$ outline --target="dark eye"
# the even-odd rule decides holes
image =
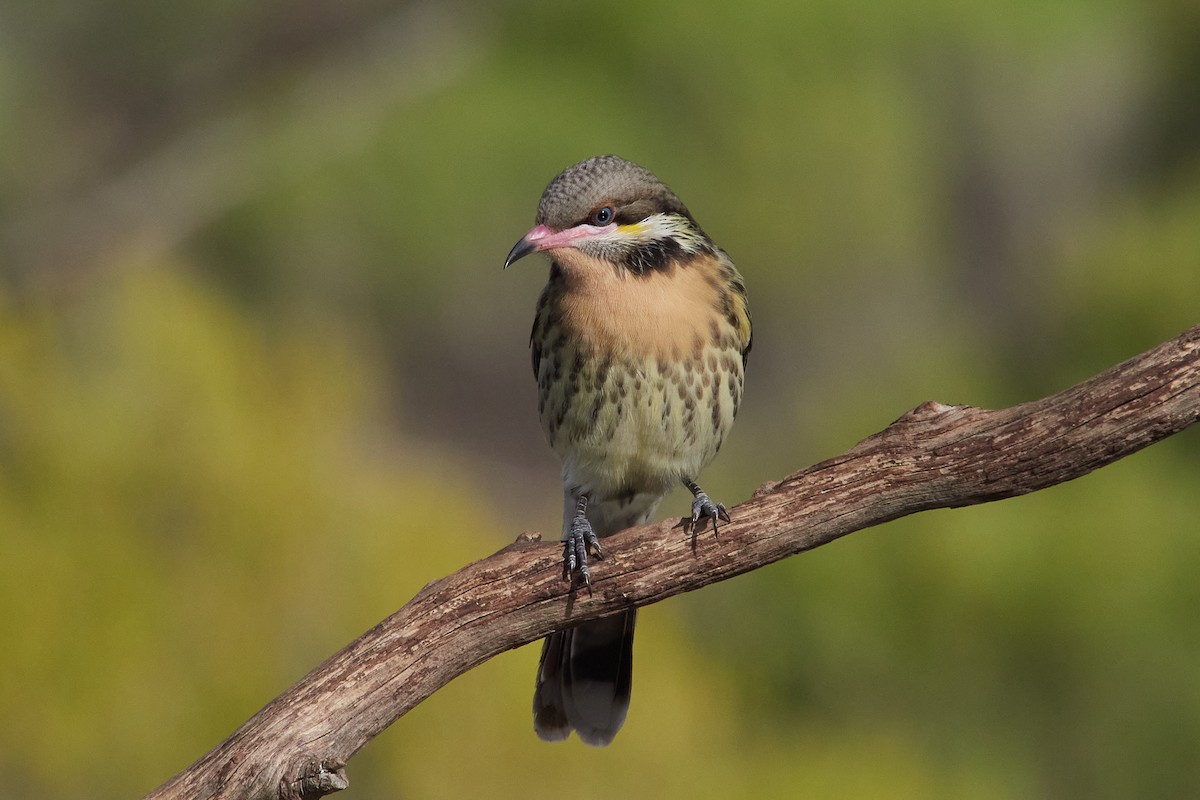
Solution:
[[[612,207],[605,206],[594,212],[592,219],[593,223],[598,226],[603,226],[608,224],[613,220],[614,214]]]

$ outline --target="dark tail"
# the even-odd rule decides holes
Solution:
[[[535,731],[545,741],[563,741],[574,729],[585,744],[600,746],[609,744],[622,726],[630,703],[633,639],[636,611],[630,611],[592,621],[550,635],[544,640],[533,703]]]

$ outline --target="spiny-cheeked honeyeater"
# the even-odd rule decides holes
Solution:
[[[550,276],[538,302],[530,343],[543,429],[562,462],[564,493],[564,578],[589,583],[588,551],[602,558],[599,538],[648,521],[665,494],[680,482],[693,493],[692,525],[729,520],[724,506],[713,502],[694,480],[713,458],[731,428],[741,399],[746,358],[751,346],[751,325],[743,279],[725,252],[703,231],[680,199],[648,170],[614,155],[592,157],[567,169],[552,180],[540,198],[535,225],[510,251],[505,267],[535,251],[550,251]],[[544,740],[563,740],[574,730],[589,745],[607,745],[621,728],[630,702],[634,609],[554,633],[544,640],[533,703],[535,731]]]

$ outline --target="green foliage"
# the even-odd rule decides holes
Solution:
[[[1193,65],[1200,62],[1200,16],[1186,4],[1063,3],[674,3],[587,8],[547,2],[449,6],[373,2],[157,6],[114,0],[88,6],[62,0],[5,10],[24,35],[0,50],[0,273],[0,627],[0,765],[27,797],[131,796],[184,767],[322,659],[436,579],[531,528],[553,535],[559,520],[557,466],[540,439],[525,342],[542,271],[532,260],[502,274],[502,256],[531,223],[538,194],[555,172],[586,155],[614,151],[650,166],[674,187],[746,275],[757,332],[739,425],[703,484],[727,504],[769,479],[842,450],[925,399],[999,407],[1051,393],[1193,326],[1200,303],[1200,173]],[[538,743],[528,716],[536,649],[500,656],[437,693],[350,764],[351,796],[1107,797],[1200,795],[1200,659],[1197,435],[1194,430],[1072,484],[1004,503],[910,518],[642,613],[634,710],[616,745],[603,751]]]

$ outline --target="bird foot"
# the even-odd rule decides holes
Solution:
[[[586,517],[580,514],[574,518],[563,540],[563,580],[573,581],[577,578],[586,586],[590,586],[590,577],[588,556],[589,550],[593,550],[597,560],[602,560],[604,556],[598,538]]]
[[[713,502],[705,492],[700,491],[695,494],[692,506],[691,526],[694,531],[703,519],[712,522],[713,534],[717,534],[719,521],[730,522],[730,517],[726,508],[723,504]]]

